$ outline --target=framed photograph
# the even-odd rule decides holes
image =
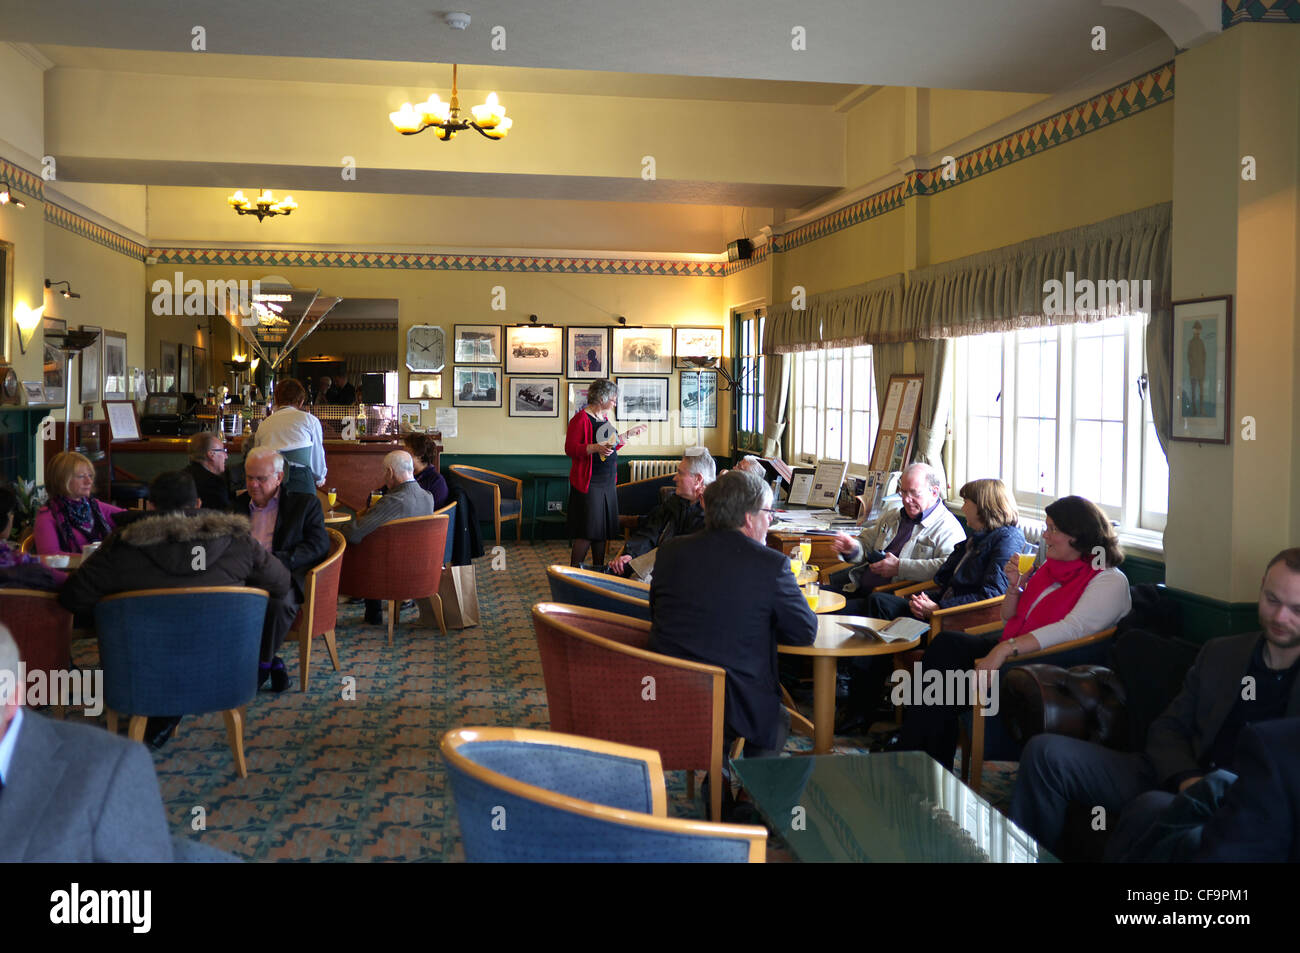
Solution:
[[[622,327],[613,329],[613,346],[612,371],[616,374],[670,374],[673,369],[673,329],[669,327]]]
[[[178,346],[175,342],[160,341],[160,354],[158,388],[156,392],[174,394],[178,393],[177,387],[178,365]]]
[[[93,343],[80,352],[79,358],[80,368],[80,403],[85,404],[98,403],[102,398],[102,380],[101,375],[103,346],[104,342],[101,328],[95,326],[81,325],[81,330],[100,332]]]
[[[454,382],[453,407],[493,407],[498,408],[502,406],[501,389],[501,368],[471,367],[454,367]]]
[[[179,348],[178,375],[178,388],[180,393],[192,393],[192,349],[190,345],[181,344]]]
[[[617,416],[620,421],[665,421],[669,420],[668,407],[668,379],[651,377],[620,377],[617,382],[619,393],[617,408]]]
[[[442,374],[431,375],[409,374],[408,379],[408,399],[412,400],[427,399],[440,399],[442,395]]]
[[[1232,299],[1230,295],[1173,302],[1173,340],[1171,360],[1171,440],[1226,444],[1230,442],[1231,349],[1232,337]]]
[[[521,374],[561,374],[563,367],[563,329],[558,327],[543,327],[531,325],[507,326],[505,335],[506,373],[510,375]]]
[[[125,334],[114,331],[105,331],[104,336],[104,390],[103,401],[119,401],[128,399],[129,380],[127,373],[127,338]]]
[[[209,386],[209,370],[206,349],[195,345],[191,350],[192,354],[192,379],[193,393],[204,396]]]
[[[720,358],[722,354],[723,340],[723,329],[719,327],[678,327],[674,329],[675,341],[675,353],[679,358],[692,357]]]
[[[47,401],[54,404],[62,405],[65,399],[64,360],[61,352],[51,344],[44,344],[43,377]],[[66,332],[66,320],[47,317],[43,319],[43,332]]]
[[[454,328],[454,364],[499,364],[503,363],[502,336],[502,325],[462,325],[456,324]]]
[[[568,417],[570,418],[587,406],[587,396],[590,383],[583,381],[568,381]]]
[[[559,378],[510,377],[509,382],[510,401],[508,407],[508,415],[514,417],[559,417]]]
[[[718,375],[716,371],[682,371],[680,377],[680,427],[685,428],[717,428],[717,387]]]
[[[45,385],[43,381],[21,381],[25,396],[27,405],[32,406],[42,405],[47,403]]]
[[[579,379],[595,379],[608,377],[609,337],[609,327],[568,327],[567,332],[566,361],[567,367],[567,377]]]

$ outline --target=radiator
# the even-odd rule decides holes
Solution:
[[[674,460],[633,460],[629,462],[630,470],[630,480],[634,481],[673,474],[677,471],[678,461]]]
[[[1027,542],[1036,545],[1041,544],[1043,532],[1045,528],[1045,522],[1034,519],[1026,519],[1022,517],[1018,524]]]

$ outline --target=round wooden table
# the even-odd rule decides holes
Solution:
[[[334,525],[348,522],[352,519],[351,515],[343,512],[331,510],[324,513],[324,521],[326,525]]]
[[[846,604],[846,597],[842,594],[823,589],[819,591],[819,603],[813,610],[818,614],[834,613],[844,608]]]
[[[837,659],[844,657],[895,654],[920,647],[920,638],[908,641],[885,642],[857,634],[841,625],[841,621],[850,621],[878,628],[888,624],[888,620],[880,620],[857,616],[819,616],[818,631],[814,644],[805,646],[778,645],[778,651],[785,654],[811,656],[813,660],[814,688],[814,754],[829,754],[833,749]]]

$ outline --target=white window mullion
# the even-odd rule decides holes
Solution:
[[[1075,428],[1073,391],[1074,353],[1074,326],[1060,326],[1056,329],[1057,351],[1057,438],[1056,442],[1057,456],[1055,479],[1049,494],[1053,500],[1067,494],[1063,490],[1071,484],[1073,460],[1072,452]]]

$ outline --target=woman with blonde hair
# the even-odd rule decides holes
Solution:
[[[50,502],[37,513],[33,531],[35,547],[38,554],[80,554],[85,544],[102,541],[113,531],[115,517],[126,510],[98,500],[93,496],[95,477],[94,468],[88,457],[73,451],[65,451],[53,456],[46,468],[46,488]]]

